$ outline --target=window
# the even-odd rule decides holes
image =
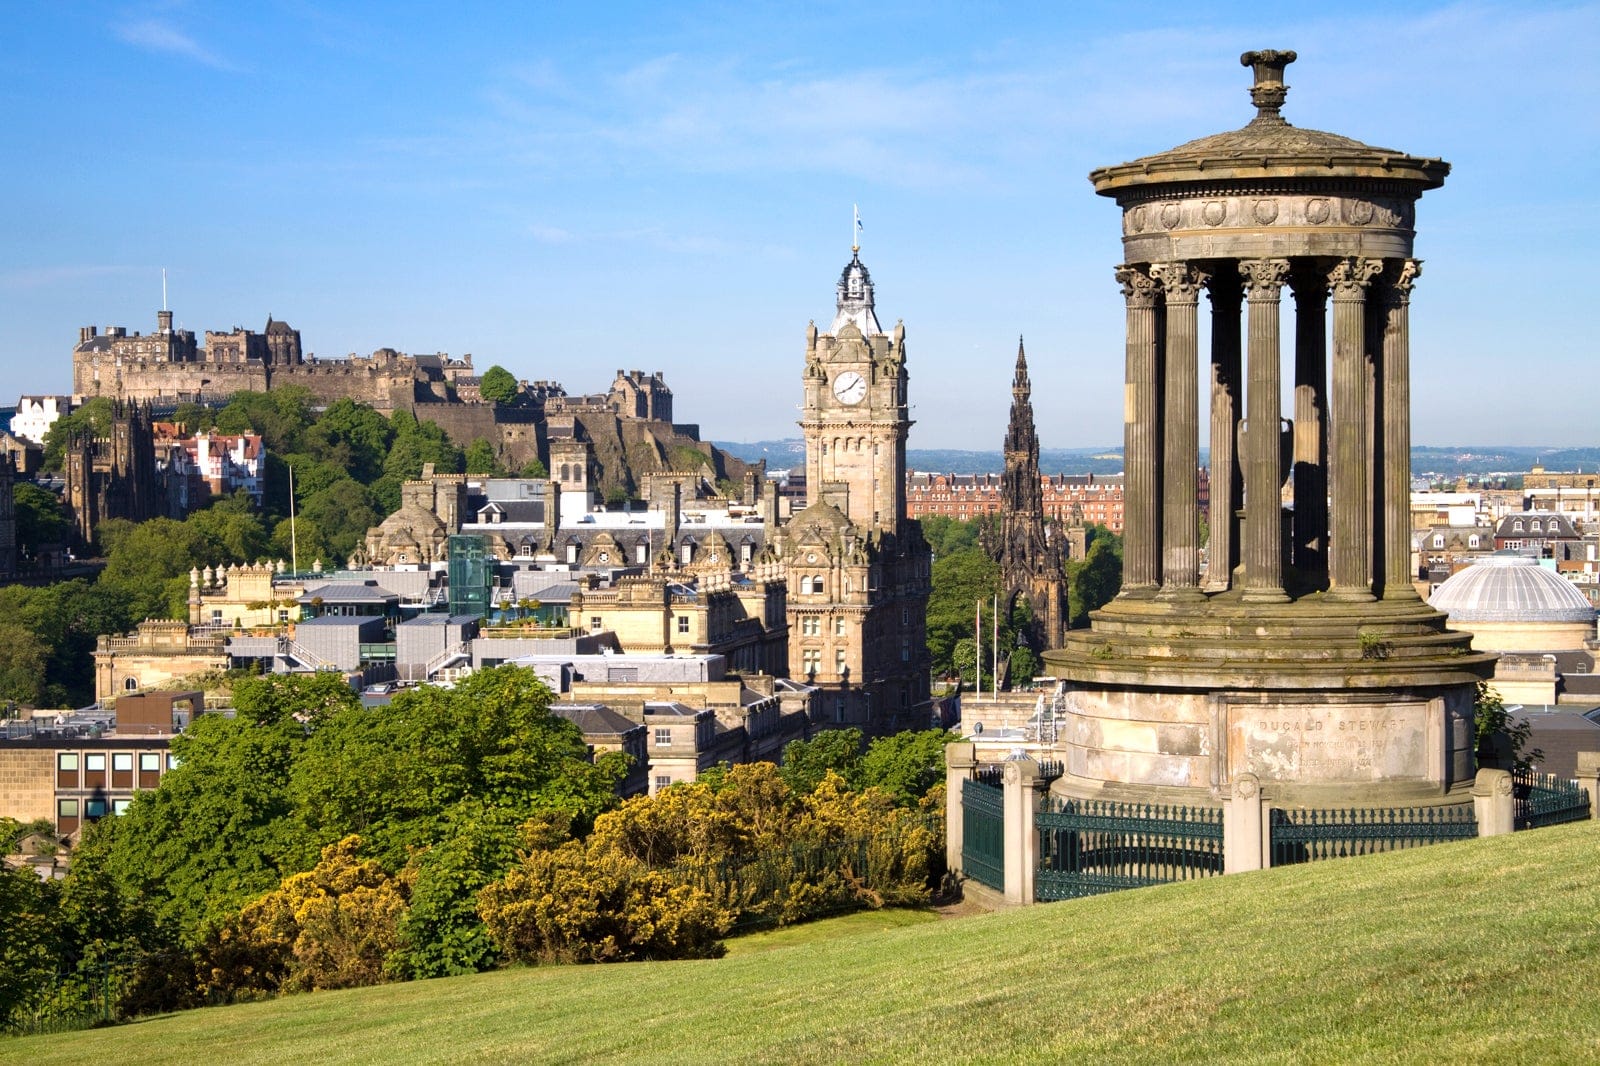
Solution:
[[[1441,534],[1436,534],[1433,538],[1433,548],[1443,548],[1445,545],[1445,537]]]
[[[636,564],[643,565],[648,562],[648,548],[646,542],[639,542],[636,546]]]
[[[837,674],[843,676],[848,669],[848,655],[847,650],[841,648],[836,651],[836,660],[835,665]]]
[[[90,753],[85,755],[84,760],[84,767],[87,772],[104,772],[106,768],[106,755],[103,753]]]
[[[807,677],[814,677],[820,670],[821,653],[819,649],[810,648],[802,650],[803,672]]]
[[[655,778],[655,790],[658,791],[668,788],[674,783],[670,775],[657,775]]]
[[[820,633],[820,619],[813,617],[806,617],[802,619],[801,626],[802,635],[807,636],[818,636]]]
[[[598,553],[597,559],[600,564],[608,564],[610,560],[610,556],[608,551],[603,550]]]
[[[840,617],[835,619],[835,635],[842,637],[846,635],[846,629],[847,627],[845,618]]]
[[[89,798],[85,804],[85,816],[88,818],[100,818],[105,816],[108,808],[106,799],[101,798]]]
[[[690,631],[690,618],[686,615],[677,615],[677,632],[680,634],[688,634]]]
[[[62,799],[58,801],[58,816],[61,818],[74,818],[78,817],[79,811],[79,804],[77,799]]]
[[[681,564],[686,566],[692,563],[694,554],[694,545],[692,541],[686,540],[681,546]]]
[[[130,676],[124,679],[123,687],[125,691],[131,692],[135,691],[140,687],[136,677]]]
[[[591,616],[590,621],[590,628],[592,632],[600,632],[603,628],[603,620],[602,616]]]
[[[909,638],[903,638],[901,648],[901,661],[906,662],[911,661],[911,642]]]
[[[660,747],[672,746],[672,730],[667,727],[657,727],[654,731],[654,738],[655,746]]]
[[[131,805],[131,799],[122,798],[112,800],[112,812],[116,815],[123,815]]]
[[[1535,518],[1531,523],[1531,532],[1538,533],[1542,531],[1541,521]]]
[[[567,546],[566,558],[567,564],[576,564],[578,557],[578,549],[579,545],[575,542],[569,542]]]
[[[1468,544],[1469,548],[1475,549],[1480,547],[1480,537],[1477,535],[1471,535],[1468,540]]]
[[[112,756],[112,771],[131,772],[133,768],[133,755],[130,753],[114,753]]]
[[[1524,525],[1521,519],[1514,521],[1513,532],[1519,533],[1524,532]]]
[[[79,757],[77,753],[72,753],[65,752],[57,754],[58,771],[76,772],[79,767]]]
[[[160,754],[151,752],[149,753],[141,753],[139,757],[139,768],[141,772],[159,772],[160,768]]]

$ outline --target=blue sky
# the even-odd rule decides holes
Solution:
[[[1451,179],[1418,206],[1418,254],[1428,263],[1412,307],[1416,443],[1593,444],[1594,252],[1600,244],[1600,4],[1025,5],[867,4],[337,4],[268,0],[248,4],[127,2],[15,5],[0,66],[6,164],[0,182],[0,396],[66,390],[79,325],[153,328],[165,266],[176,320],[197,332],[286,318],[318,355],[445,351],[587,392],[603,388],[617,367],[664,371],[679,415],[718,440],[794,437],[806,321],[827,324],[857,202],[882,322],[906,321],[917,447],[999,448],[1018,334],[1027,337],[1041,441],[1048,448],[1121,443],[1122,307],[1112,276],[1121,237],[1116,205],[1092,194],[1087,171],[1243,124],[1251,115],[1242,50],[1293,47],[1288,120],[1453,163]]]

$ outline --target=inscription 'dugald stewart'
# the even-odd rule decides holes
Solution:
[[[1230,773],[1252,772],[1267,780],[1295,781],[1309,774],[1323,780],[1372,780],[1426,777],[1426,704],[1395,704],[1382,706],[1290,707],[1252,713],[1253,708],[1231,708],[1229,727]]]

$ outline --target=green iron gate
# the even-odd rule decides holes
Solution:
[[[1035,874],[1035,897],[1039,902],[1075,898],[1130,888],[1216,875],[1223,871],[1223,822],[1220,808],[1064,799],[1039,812],[1035,822],[1040,835],[1039,864]]]
[[[969,877],[997,891],[1004,891],[1004,813],[1002,788],[979,779],[969,779],[962,784],[962,870]]]

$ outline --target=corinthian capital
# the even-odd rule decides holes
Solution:
[[[1210,276],[1186,261],[1151,264],[1150,273],[1162,287],[1168,302],[1193,303],[1197,302],[1200,290]]]
[[[1289,278],[1291,266],[1287,259],[1254,259],[1239,261],[1238,268],[1248,296],[1252,299],[1276,299],[1282,287]]]
[[[1386,276],[1380,290],[1381,302],[1388,307],[1403,307],[1409,303],[1411,291],[1421,273],[1421,261],[1413,259],[1398,260],[1399,268],[1392,276]]]
[[[1338,260],[1327,277],[1336,299],[1362,299],[1368,284],[1382,271],[1382,261],[1377,259],[1351,257]]]
[[[1115,277],[1121,288],[1127,304],[1131,308],[1150,308],[1154,306],[1157,284],[1145,270],[1137,266],[1123,265],[1116,269]]]

